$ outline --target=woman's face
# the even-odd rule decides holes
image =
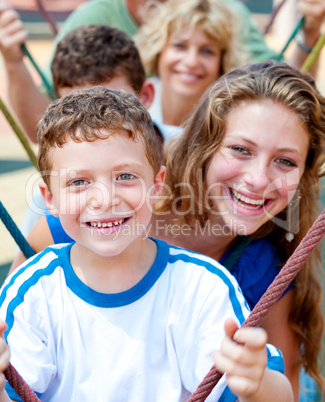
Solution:
[[[158,71],[162,82],[163,90],[181,99],[191,100],[196,103],[208,87],[216,80],[219,75],[221,67],[221,50],[214,40],[207,35],[201,28],[197,27],[193,29],[185,28],[179,31],[173,32],[170,36],[165,48],[161,52],[158,63]]]
[[[309,136],[298,115],[283,105],[267,99],[256,102],[244,102],[230,112],[226,120],[227,127],[224,138],[219,148],[213,157],[207,171],[206,181],[208,189],[207,194],[211,205],[210,218],[215,219],[230,227],[233,234],[252,234],[266,222],[271,219],[286,207],[296,192],[301,177],[304,171],[309,144]]]

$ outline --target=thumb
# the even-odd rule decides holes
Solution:
[[[6,330],[7,329],[7,325],[4,321],[0,320],[0,337],[4,338],[4,333]]]
[[[5,0],[0,0],[0,13],[6,10],[7,9],[12,8],[10,4]]]
[[[227,335],[231,340],[238,329],[239,328],[237,324],[234,319],[230,319],[230,318],[225,320],[224,327],[226,335]]]

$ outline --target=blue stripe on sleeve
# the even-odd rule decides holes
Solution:
[[[242,308],[242,306],[238,299],[236,295],[236,290],[233,284],[230,279],[221,269],[214,265],[206,261],[190,256],[186,254],[179,254],[175,255],[170,255],[169,260],[172,264],[178,260],[188,263],[192,263],[199,266],[206,268],[210,272],[219,276],[228,288],[229,290],[229,297],[235,314],[237,318],[241,325],[242,325],[245,320],[245,317]]]
[[[29,279],[22,283],[22,284],[18,290],[17,295],[12,299],[8,305],[6,318],[5,320],[7,324],[8,328],[5,332],[5,336],[6,342],[9,333],[12,328],[14,321],[14,311],[24,300],[25,295],[31,287],[35,285],[43,276],[47,276],[52,274],[59,264],[59,260],[55,259],[45,268],[35,271],[33,275]]]
[[[7,285],[3,288],[0,297],[0,307],[1,307],[6,297],[8,289],[14,284],[15,280],[31,266],[35,264],[43,257],[45,253],[41,251],[41,253],[37,255],[28,262],[24,267],[24,268],[19,269],[16,273],[13,274],[10,280]]]
[[[272,370],[278,371],[284,374],[285,373],[285,369],[283,357],[280,351],[276,348],[275,348],[278,353],[277,355],[271,355],[271,353],[268,347],[267,348],[267,356],[268,358],[267,367]]]
[[[237,396],[234,394],[232,392],[228,386],[227,385],[223,392],[218,401],[219,402],[233,402],[237,401]]]

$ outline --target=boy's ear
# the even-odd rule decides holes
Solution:
[[[57,217],[59,216],[59,212],[55,206],[53,200],[53,196],[45,182],[41,181],[39,184],[40,191],[44,200],[45,204],[49,211],[53,216]]]
[[[149,109],[153,101],[155,93],[155,89],[153,84],[152,81],[149,80],[145,80],[140,92],[140,96],[139,96],[141,101],[147,110],[148,109]]]
[[[165,166],[161,166],[159,171],[154,181],[154,195],[156,196],[153,200],[153,205],[157,202],[159,201],[159,195],[160,197],[163,191],[166,172],[166,168]]]

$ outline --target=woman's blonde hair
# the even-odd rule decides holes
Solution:
[[[304,171],[299,184],[300,195],[299,206],[300,211],[298,224],[299,230],[291,243],[285,240],[286,231],[271,220],[266,223],[255,233],[253,237],[268,237],[282,253],[284,261],[290,256],[317,217],[319,205],[319,190],[320,186],[319,171],[324,161],[325,139],[325,99],[317,90],[311,77],[283,63],[268,62],[249,66],[244,69],[238,69],[223,76],[211,87],[206,92],[186,124],[184,133],[172,142],[167,149],[167,165],[166,188],[174,189],[166,195],[158,206],[158,211],[165,212],[177,209],[178,214],[177,219],[193,226],[198,221],[203,227],[208,219],[209,206],[201,201],[206,190],[205,177],[208,166],[224,137],[226,129],[226,121],[228,114],[242,102],[253,102],[265,99],[270,99],[277,103],[284,105],[298,115],[309,135],[309,148]],[[322,287],[317,273],[321,260],[319,250],[316,250],[312,259],[308,260],[304,268],[300,271],[293,284],[294,296],[289,321],[301,344],[301,361],[307,372],[315,379],[319,386],[324,385],[318,366],[318,359],[322,348],[324,320],[321,309]],[[284,221],[287,213],[287,207],[276,217]]]
[[[250,61],[250,55],[243,46],[240,34],[241,22],[239,19],[224,3],[217,0],[169,0],[165,3],[159,3],[153,2],[152,6],[148,10],[144,18],[145,22],[140,28],[135,38],[135,42],[139,50],[141,58],[147,74],[153,76],[159,76],[158,67],[158,62],[160,54],[165,47],[172,32],[178,31],[185,27],[194,28],[199,27],[210,37],[216,42],[222,51],[221,74],[229,71],[235,68],[241,67]]]

